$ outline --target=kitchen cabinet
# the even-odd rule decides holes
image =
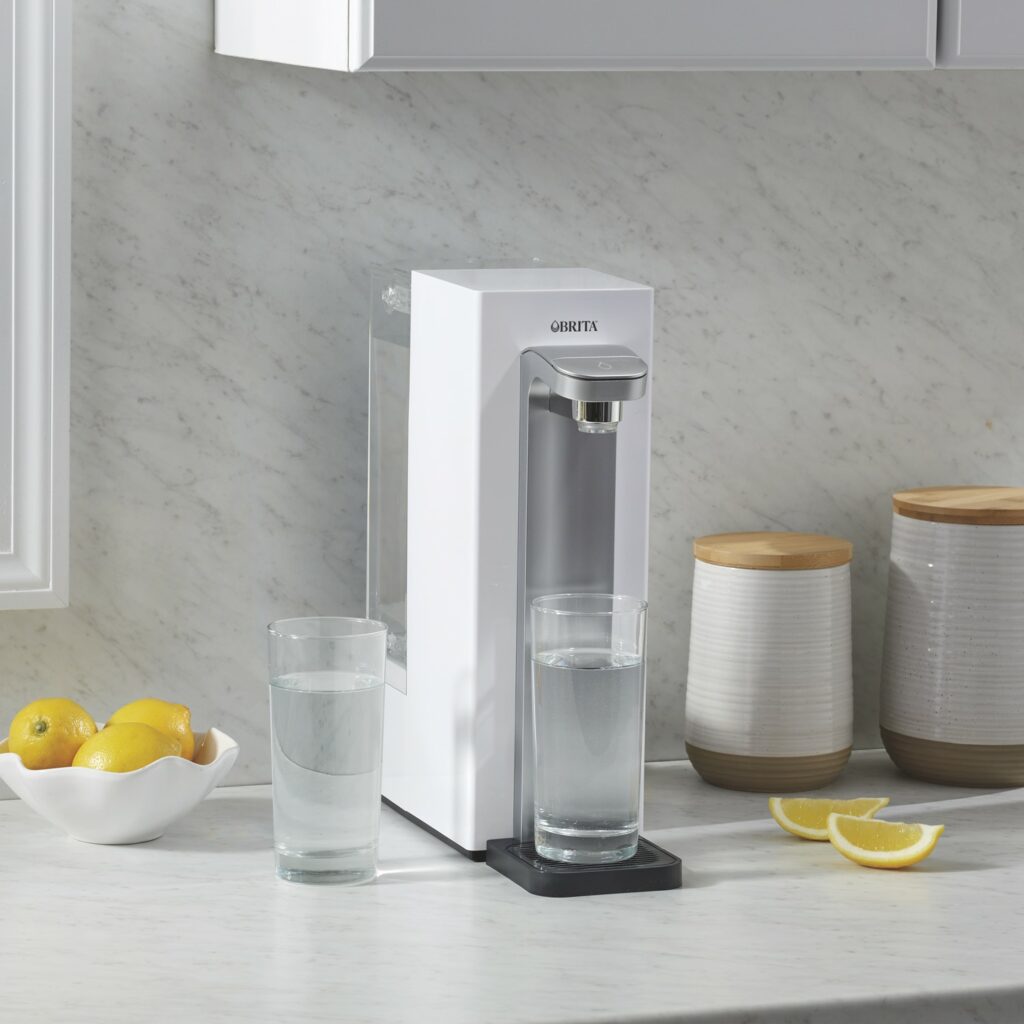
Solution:
[[[69,402],[68,367],[70,252],[70,61],[71,0],[0,0],[0,63],[8,71],[0,77],[0,353],[0,609],[61,607],[68,603],[68,470]]]
[[[938,23],[936,0],[629,0],[394,0],[216,0],[216,50],[221,54],[345,71],[476,69],[614,69],[933,68]]]
[[[984,68],[1024,68],[1024,2],[1020,0],[942,0],[940,15],[939,52],[939,65],[943,67]]]

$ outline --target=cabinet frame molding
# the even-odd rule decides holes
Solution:
[[[0,259],[0,411],[6,399],[9,415],[0,417],[0,610],[66,607],[69,599],[69,472],[70,398],[69,362],[70,258],[71,0],[0,0],[0,56],[0,66],[9,69],[0,79],[0,234],[6,230],[11,241]]]
[[[1011,69],[1024,67],[1024,9],[1017,0],[941,0],[940,9],[938,62],[940,67],[971,69]]]

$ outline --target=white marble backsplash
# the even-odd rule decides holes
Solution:
[[[77,0],[75,31],[72,608],[0,615],[0,721],[38,694],[75,694],[99,717],[144,692],[186,701],[200,724],[217,723],[242,743],[235,782],[269,778],[263,625],[276,616],[363,608],[367,269],[376,262],[531,256],[610,269],[657,288],[648,753],[659,760],[681,756],[693,536],[719,530],[786,528],[836,532],[855,542],[854,602],[858,745],[874,745],[891,490],[928,483],[1021,483],[1024,475],[1024,118],[1024,73],[736,73],[344,74],[262,65],[212,54],[212,0]]]

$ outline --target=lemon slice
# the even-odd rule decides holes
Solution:
[[[946,826],[871,820],[838,813],[831,813],[827,823],[828,837],[834,847],[847,858],[864,866],[880,868],[900,868],[920,862],[932,852]]]
[[[870,819],[890,802],[888,797],[867,797],[845,800],[814,798],[790,798],[770,797],[769,806],[772,817],[784,830],[802,838],[819,841],[828,841],[829,835],[827,825],[829,815],[834,813],[866,819]]]

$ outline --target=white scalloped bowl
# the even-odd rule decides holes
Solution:
[[[146,842],[160,837],[168,826],[198,805],[227,775],[238,757],[238,744],[219,729],[211,728],[206,734],[197,734],[196,758],[191,762],[178,757],[164,757],[132,772],[114,773],[79,766],[36,770],[27,769],[19,756],[9,751],[7,737],[0,741],[0,779],[31,808],[74,838],[87,843],[114,845]]]

